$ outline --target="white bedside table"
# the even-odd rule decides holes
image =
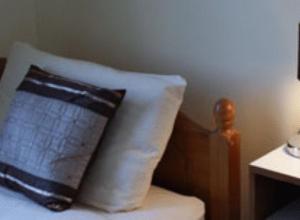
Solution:
[[[300,159],[293,157],[286,153],[283,145],[251,163],[250,166],[250,182],[251,208],[252,220],[259,220],[264,219],[280,208],[297,198],[300,197]]]

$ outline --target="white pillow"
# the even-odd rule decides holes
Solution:
[[[5,112],[14,94],[14,90],[23,79],[31,64],[36,65],[45,70],[56,74],[98,86],[110,88],[126,88],[127,94],[118,112],[112,121],[95,159],[84,180],[79,198],[81,202],[103,209],[110,212],[129,210],[139,207],[142,203],[150,186],[153,172],[162,156],[173,128],[175,118],[183,99],[186,82],[181,76],[145,74],[122,71],[101,65],[57,56],[37,50],[26,44],[16,43],[11,50],[3,77],[0,83],[0,96],[1,106],[0,119],[4,118]]]

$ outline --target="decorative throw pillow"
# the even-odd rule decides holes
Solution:
[[[5,70],[0,83],[0,100],[1,104],[0,113],[3,115],[5,109],[14,93],[14,89],[22,80],[30,64],[34,64],[44,69],[62,76],[105,88],[126,88],[126,96],[122,103],[107,132],[93,164],[88,171],[78,199],[82,202],[111,212],[116,211],[130,210],[139,207],[144,200],[150,186],[153,172],[162,156],[172,131],[175,119],[183,98],[186,82],[183,78],[177,75],[163,75],[138,73],[122,71],[105,66],[88,62],[60,57],[36,49],[26,44],[16,43],[11,50]]]
[[[0,137],[0,184],[23,193],[40,204],[52,210],[59,211],[69,208],[75,197],[87,166],[99,143],[100,138],[109,120],[114,114],[124,95],[125,90],[108,90],[73,81],[47,73],[36,67],[32,66],[25,78],[18,88],[15,96],[11,103],[10,110],[4,123],[2,133]]]

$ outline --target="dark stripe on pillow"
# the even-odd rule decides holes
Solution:
[[[66,91],[59,90],[48,87],[46,87],[42,85],[38,85],[29,81],[24,80],[17,90],[20,91],[24,91],[32,93],[38,95],[42,96],[56,99],[77,105],[91,110],[106,117],[112,117],[114,113],[115,109],[109,106],[108,106],[104,103],[95,102],[95,101],[85,96],[81,95],[75,95]]]
[[[5,178],[3,179],[0,174],[0,184],[2,184],[12,190],[23,193],[23,194],[39,204],[48,208],[54,211],[61,211],[70,208],[72,204],[73,200],[69,201],[57,199],[50,196],[45,196],[41,194],[37,193],[26,188],[20,186],[17,182],[9,180]],[[2,183],[4,182],[5,184]]]
[[[0,184],[16,191],[24,192],[24,194],[40,204],[54,210],[58,211],[66,209],[70,207],[77,192],[77,190],[71,188],[71,187],[48,180],[43,179],[39,177],[34,176],[26,172],[20,170],[12,166],[0,163]]]
[[[119,104],[120,100],[123,96],[124,95],[122,90],[114,90],[99,88],[95,86],[88,84],[80,82],[74,80],[66,79],[60,76],[58,76],[54,74],[48,74],[50,73],[44,71],[38,67],[33,65],[32,65],[26,77],[35,79],[40,81],[44,83],[48,83],[62,86],[76,90],[87,92],[95,96],[104,98],[104,99],[115,104]]]
[[[55,191],[55,192],[69,197],[73,197],[76,193],[76,190],[66,185],[62,184],[49,180],[44,179],[40,177],[35,176],[29,173],[19,169],[13,166],[0,162],[0,173],[7,174],[16,178],[36,188],[43,189],[50,192],[51,191]]]
[[[35,66],[31,66],[29,71],[22,83],[18,86],[17,90],[25,91],[46,97],[51,98],[59,99],[60,100],[87,108],[108,118],[112,117],[116,109],[122,100],[122,99],[125,94],[125,90],[110,90],[106,89],[98,88],[94,86],[75,81],[71,81],[62,77],[52,74],[46,72]]]

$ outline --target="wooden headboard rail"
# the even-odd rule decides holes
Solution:
[[[187,117],[184,113],[180,112],[177,117],[172,135],[163,158],[156,170],[154,176],[153,183],[183,194],[196,196],[205,202],[206,208],[206,219],[211,220],[236,220],[240,219],[240,133],[234,128],[235,110],[234,104],[229,100],[225,99],[221,99],[216,103],[213,113],[216,124],[216,128],[213,132],[205,129]],[[0,58],[0,78],[6,63],[6,58]]]
[[[233,103],[229,100],[225,99],[221,99],[215,105],[213,113],[216,125],[216,129],[212,131],[204,129],[199,125],[180,112],[177,117],[172,135],[165,154],[156,171],[154,177],[154,183],[156,184],[183,194],[196,196],[204,201],[206,205],[206,219],[215,220],[236,220],[240,219],[240,133],[233,127],[235,116],[235,108]]]

